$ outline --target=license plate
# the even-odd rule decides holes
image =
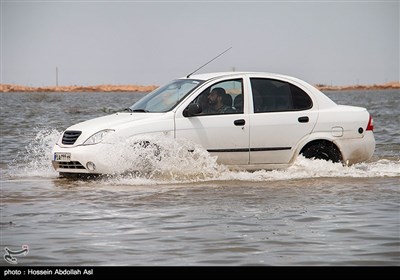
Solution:
[[[71,161],[71,153],[54,153],[54,161],[63,162],[67,162]]]

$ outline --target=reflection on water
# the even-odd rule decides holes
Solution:
[[[399,187],[400,171],[400,134],[396,128],[399,122],[400,92],[381,91],[377,92],[327,92],[338,103],[367,107],[374,117],[377,148],[373,158],[368,162],[347,167],[322,161],[301,158],[289,169],[276,171],[234,172],[220,166],[204,151],[198,150],[198,157],[191,158],[184,154],[160,161],[157,172],[144,174],[129,173],[88,180],[70,180],[58,177],[50,165],[50,149],[64,129],[73,123],[114,112],[129,106],[140,97],[138,93],[27,93],[1,94],[1,213],[1,248],[20,249],[24,244],[29,245],[29,255],[17,257],[19,264],[26,265],[398,265],[400,261]],[[165,142],[166,147],[171,153],[185,143]]]

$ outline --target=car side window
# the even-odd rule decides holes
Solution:
[[[234,114],[243,113],[243,83],[242,79],[235,79],[233,80],[228,80],[214,84],[203,91],[192,103],[197,103],[201,108],[201,113],[198,115],[205,115],[228,114]]]
[[[289,83],[277,80],[260,78],[251,78],[251,82],[253,97],[254,113],[270,112],[293,111],[310,109],[312,106],[312,101],[308,94],[296,86]]]

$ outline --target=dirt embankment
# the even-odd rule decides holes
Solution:
[[[315,85],[318,89],[322,91],[335,90],[375,90],[396,89],[400,89],[400,82],[392,82],[383,84],[363,85],[359,85],[339,86],[328,86],[330,85],[319,84]]]
[[[19,85],[5,84],[0,84],[0,92],[148,92],[152,91],[159,86],[153,85],[144,86],[138,85],[106,85],[84,86],[58,86],[36,87],[23,86]],[[400,82],[391,82],[384,84],[362,85],[336,86],[332,86],[321,84],[314,85],[319,89],[323,91],[334,90],[371,90],[394,89],[400,89]]]
[[[133,85],[107,85],[85,86],[57,86],[37,87],[33,87],[17,85],[5,84],[0,84],[0,92],[149,92],[157,88],[159,86],[151,85],[147,86]]]

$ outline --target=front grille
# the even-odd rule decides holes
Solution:
[[[63,135],[62,142],[62,144],[69,145],[73,145],[77,139],[81,134],[83,132],[79,131],[74,131],[70,130],[72,131],[65,131]]]
[[[85,168],[80,162],[76,161],[72,161],[68,162],[58,162],[58,167],[64,169],[85,169]]]

